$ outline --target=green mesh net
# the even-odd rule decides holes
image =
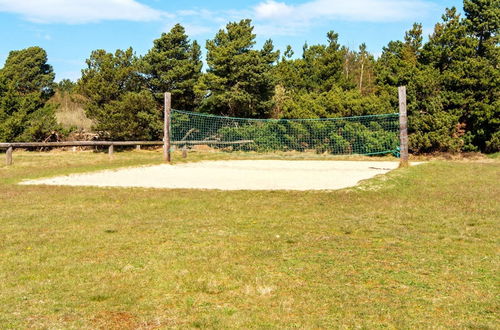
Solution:
[[[203,144],[204,141],[213,147],[226,150],[266,152],[281,151],[309,151],[342,155],[347,154],[358,154],[367,155],[397,153],[399,142],[398,136],[399,130],[399,117],[397,113],[391,114],[335,118],[307,119],[254,119],[219,116],[176,110],[172,110],[171,117],[171,139],[176,145],[189,144]]]

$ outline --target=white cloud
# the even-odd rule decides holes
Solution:
[[[234,10],[228,9],[220,11],[215,11],[204,9],[192,9],[190,10],[180,10],[175,12],[176,17],[178,22],[182,24],[186,30],[186,33],[190,36],[214,35],[219,29],[223,29],[229,21],[238,21],[244,18],[248,18],[253,16],[253,11],[249,10]],[[167,25],[167,30],[170,30],[172,25]]]
[[[433,6],[430,2],[423,0],[315,0],[311,0],[298,5],[288,5],[283,2],[279,2],[272,0],[267,0],[254,7],[255,18],[265,20],[273,19],[282,20],[290,20],[295,23],[300,22],[304,23],[319,19],[339,19],[351,21],[377,22],[398,21],[414,18],[418,18],[420,14],[425,14]]]
[[[294,8],[285,4],[285,3],[268,0],[268,1],[261,3],[255,7],[255,14],[257,18],[266,19],[272,19],[278,17],[283,17],[292,15],[294,11]]]
[[[22,15],[27,20],[40,23],[58,23],[77,24],[107,20],[151,21],[160,19],[169,15],[167,13],[157,10],[133,0],[46,0],[42,1],[38,0],[0,0],[0,12],[8,12]]]
[[[373,22],[383,23],[400,21],[404,22],[420,20],[434,11],[438,7],[430,0],[305,0],[300,4],[289,4],[287,0],[264,0],[252,8],[236,10],[227,9],[219,11],[215,11],[199,8],[184,10],[180,10],[175,13],[179,20],[186,28],[189,35],[203,35],[216,32],[219,28],[223,28],[228,21],[238,21],[244,18],[252,18],[255,28],[254,32],[259,35],[272,36],[289,36],[302,35],[307,30],[313,27],[328,24],[332,21]]]
[[[437,7],[429,0],[311,0],[294,5],[272,0],[266,0],[253,8],[253,17],[255,21],[256,29],[259,33],[269,35],[293,35],[302,34],[306,29],[335,20],[362,22],[376,22],[417,21]]]

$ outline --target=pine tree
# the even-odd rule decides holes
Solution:
[[[273,64],[278,58],[279,52],[275,51],[271,40],[266,41],[262,49],[258,50],[253,49],[255,42],[255,35],[249,19],[227,24],[226,29],[221,29],[212,40],[208,40],[206,45],[208,70],[196,87],[198,95],[203,98],[201,106],[202,111],[241,117],[269,117],[272,106],[272,97],[274,88],[270,73]]]
[[[309,92],[326,92],[337,86],[344,86],[347,84],[343,74],[344,64],[344,58],[343,51],[338,43],[338,34],[330,30],[327,34],[327,45],[321,44],[310,46],[306,43],[303,48],[303,52],[302,59],[295,62],[299,69],[305,90]]]
[[[474,0],[465,2],[465,11],[467,19],[462,19],[455,8],[447,9],[442,22],[436,25],[435,30],[429,41],[424,47],[422,54],[423,63],[431,65],[439,70],[441,74],[444,105],[445,111],[457,115],[460,121],[459,125],[465,132],[463,139],[464,143],[463,150],[469,151],[486,150],[492,151],[499,148],[491,144],[491,139],[495,139],[494,135],[499,129],[499,96],[500,76],[498,68],[498,45],[494,41],[498,34],[498,20],[500,9],[497,1]],[[493,20],[485,22],[485,17],[489,17]],[[497,21],[495,24],[495,14],[490,13],[496,13]]]
[[[143,58],[143,70],[146,76],[148,87],[154,95],[161,108],[163,101],[163,92],[172,92],[172,106],[177,109],[194,110],[197,105],[197,101],[194,91],[194,87],[201,75],[202,63],[200,58],[201,54],[200,48],[196,41],[190,42],[184,28],[180,24],[176,24],[168,33],[163,33],[160,38],[155,40],[153,47]]]
[[[404,41],[390,42],[377,62],[377,81],[381,89],[385,91],[385,95],[391,99],[393,110],[398,108],[397,91],[398,86],[407,86],[407,100],[408,104],[410,149],[415,153],[440,151],[457,151],[461,149],[463,143],[460,138],[459,123],[460,115],[454,112],[446,111],[443,92],[442,79],[439,69],[427,63],[422,63],[422,53],[426,53],[422,46],[422,31],[421,24],[416,23],[405,35]]]
[[[82,76],[78,83],[78,90],[87,100],[85,108],[86,115],[95,122],[94,129],[99,132],[102,138],[114,140],[131,140],[135,139],[144,140],[157,139],[160,135],[162,124],[162,117],[152,94],[145,87],[143,75],[139,72],[138,60],[131,48],[124,51],[119,49],[113,54],[100,49],[92,52],[90,58],[86,60],[87,68],[82,71]]]
[[[498,33],[500,29],[500,0],[464,0],[464,10],[466,18],[466,25],[474,37],[478,39],[477,50],[478,56],[485,56],[488,50],[494,49],[498,44]]]
[[[55,106],[47,103],[48,99],[54,94],[54,73],[51,65],[47,64],[47,54],[41,47],[31,47],[26,49],[10,52],[4,66],[0,71],[0,141],[40,141],[51,135],[52,131],[61,129],[57,124],[55,116]]]
[[[464,6],[465,18],[464,23],[469,34],[475,43],[475,56],[466,60],[466,67],[470,77],[466,82],[468,86],[468,108],[465,114],[465,120],[468,126],[471,144],[483,151],[491,152],[500,151],[500,51],[499,44],[500,38],[499,34],[500,26],[500,0],[464,0]]]

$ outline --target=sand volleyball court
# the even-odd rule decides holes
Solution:
[[[172,189],[206,189],[229,190],[332,190],[355,186],[359,181],[371,178],[377,175],[386,173],[398,167],[398,162],[382,161],[323,161],[269,160],[232,160],[228,161],[208,161],[168,165],[167,164],[110,170],[25,181],[20,183],[26,185],[54,185],[77,186],[116,187],[138,187]]]

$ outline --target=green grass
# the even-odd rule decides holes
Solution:
[[[500,157],[500,152],[496,152],[498,153],[494,153],[487,156],[490,158],[495,159],[499,159]]]
[[[358,187],[332,192],[232,192],[187,190],[103,189],[84,187],[21,186],[14,184],[23,179],[116,167],[160,163],[160,152],[118,152],[112,161],[101,153],[14,153],[14,166],[0,168],[0,328],[275,328],[378,327],[401,328],[498,328],[498,244],[500,203],[500,162],[496,160],[464,161],[438,161],[399,170],[363,183]],[[187,160],[218,159],[228,157],[220,154],[194,154]]]

